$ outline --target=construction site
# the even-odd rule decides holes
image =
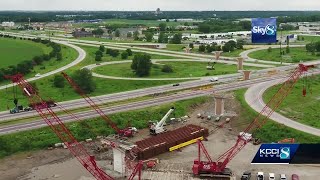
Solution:
[[[285,167],[278,165],[254,165],[250,164],[259,147],[260,141],[253,133],[264,125],[273,112],[278,108],[300,77],[304,76],[310,67],[300,64],[288,77],[282,84],[280,88],[259,114],[247,123],[239,122],[239,116],[242,112],[239,103],[235,99],[233,93],[222,93],[212,92],[208,98],[207,102],[197,107],[192,107],[188,113],[180,117],[175,116],[176,107],[170,108],[162,119],[150,120],[148,129],[139,129],[129,126],[121,130],[104,112],[65,72],[61,74],[72,87],[95,111],[117,134],[106,136],[98,136],[87,139],[83,142],[78,141],[64,124],[52,107],[52,100],[44,100],[22,75],[6,76],[23,91],[25,96],[36,111],[61,140],[45,151],[30,153],[21,157],[17,156],[4,159],[0,166],[0,170],[5,171],[1,178],[12,179],[17,176],[21,179],[95,179],[103,180],[116,179],[196,179],[200,178],[209,179],[240,179],[244,171],[250,171],[254,179],[257,172],[287,173],[291,174],[298,173],[302,179],[315,179],[319,173],[319,166],[297,165],[290,165]],[[58,104],[53,104],[72,117],[78,118]],[[294,138],[289,138],[274,143],[294,143]],[[305,96],[305,88],[302,92]]]

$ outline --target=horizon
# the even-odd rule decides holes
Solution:
[[[223,2],[215,0],[200,0],[196,1],[192,0],[185,0],[182,2],[179,0],[152,0],[152,2],[149,0],[93,0],[89,1],[85,0],[69,0],[67,1],[61,0],[11,0],[9,1],[1,2],[0,11],[155,11],[158,7],[163,11],[319,11],[320,7],[320,2],[314,2],[314,0],[306,0],[302,1],[298,0],[284,0],[280,1],[276,0],[270,0],[267,2],[252,0],[228,0],[227,2]]]

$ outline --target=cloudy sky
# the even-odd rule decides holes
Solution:
[[[159,7],[162,10],[235,10],[320,10],[320,0],[0,0],[0,10],[139,10],[154,10]]]

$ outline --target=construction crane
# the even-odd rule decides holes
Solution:
[[[92,108],[104,119],[109,126],[115,130],[118,135],[125,137],[132,137],[137,130],[135,127],[128,127],[124,129],[122,129],[118,128],[116,124],[107,116],[93,100],[74,82],[72,78],[67,75],[66,73],[62,72],[62,74],[64,77],[77,93],[81,95]]]
[[[156,135],[161,133],[165,131],[164,127],[163,127],[165,123],[165,122],[167,119],[175,109],[173,106],[160,121],[156,123],[153,123],[150,128],[150,134],[152,135]]]
[[[193,168],[192,169],[194,175],[207,174],[224,174],[228,170],[226,167],[229,162],[239,153],[251,139],[245,137],[248,133],[261,128],[267,121],[271,115],[280,105],[290,92],[300,77],[306,73],[311,66],[306,66],[300,63],[297,68],[292,72],[289,78],[285,81],[277,92],[266,105],[261,111],[258,116],[254,119],[244,131],[244,132],[239,135],[235,145],[233,146],[223,154],[214,162],[212,160],[210,156],[207,152],[201,141],[198,142],[199,149],[198,155],[198,159],[194,160]],[[201,161],[201,150],[203,151],[208,161]]]
[[[18,74],[13,76],[4,76],[8,79],[11,79],[12,82],[17,84],[28,98],[29,102],[35,105],[34,107],[35,109],[41,117],[48,125],[65,145],[70,151],[78,160],[82,165],[85,168],[98,180],[110,180],[114,179],[99,168],[96,162],[94,157],[89,154],[81,143],[79,143],[57,115],[48,105],[44,99],[40,97],[31,84],[24,79],[22,74]]]

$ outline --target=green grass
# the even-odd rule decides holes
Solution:
[[[306,49],[303,47],[297,47],[293,48],[290,48],[290,53],[288,54],[286,54],[286,56],[290,56],[291,60],[284,57],[282,62],[294,62],[296,63],[301,61],[307,61],[319,59],[320,57],[315,55],[311,55],[311,53],[307,53]],[[279,48],[275,48],[277,49],[272,49],[271,53],[270,51],[269,53],[268,50],[261,50],[250,53],[248,56],[255,59],[272,61],[276,61],[280,62],[281,61],[280,50]],[[287,51],[286,50],[284,45],[283,51]]]
[[[179,44],[167,44],[167,48],[165,49],[173,51],[178,51],[182,52],[186,50],[183,49],[189,45]]]
[[[121,128],[126,127],[130,119],[131,121],[131,125],[140,129],[147,127],[149,121],[152,120],[161,119],[166,112],[173,106],[176,107],[175,116],[180,117],[186,115],[191,108],[207,101],[207,97],[202,97],[193,99],[181,101],[164,105],[126,112],[110,115],[110,118]],[[38,129],[29,131],[6,135],[0,136],[0,158],[11,155],[16,153],[42,149],[46,148],[55,144],[56,143],[61,142],[49,127],[45,127]],[[112,129],[106,125],[105,121],[100,118],[94,118],[96,119],[85,120],[87,121],[75,122],[66,124],[73,134],[77,140],[81,141],[90,138],[94,138],[98,135],[102,135],[106,136],[115,132]]]
[[[260,138],[263,142],[268,143],[273,142],[277,142],[280,140],[287,138],[295,138],[296,142],[299,143],[320,143],[320,137],[312,135],[283,125],[275,122],[271,120],[268,120],[266,124],[260,129],[256,131],[253,132],[253,135],[258,138]],[[246,89],[242,89],[235,92],[236,98],[240,103],[241,107],[239,116],[240,116],[237,122],[234,123],[239,124],[243,125],[241,126],[237,126],[242,130],[246,128],[249,124],[258,114],[257,112],[250,108],[250,107],[246,102],[244,98],[244,95],[246,91]]]
[[[234,51],[230,52],[224,52],[220,55],[222,56],[229,57],[239,57],[240,56],[240,52],[241,53],[247,50],[248,49],[235,49]]]
[[[19,38],[15,39],[11,38],[0,38],[0,62],[1,60],[0,68],[5,68],[11,65],[16,65],[23,61],[27,60],[31,60],[34,56],[38,56],[43,54],[49,51],[51,48],[48,47],[40,43],[36,43],[31,41],[25,40],[20,40]]]
[[[150,76],[146,76],[149,78],[170,78],[193,77],[199,77],[213,75],[220,75],[225,74],[236,73],[237,69],[236,65],[215,64],[215,70],[207,70],[206,67],[208,64],[204,62],[164,62],[158,61],[157,63],[169,65],[173,68],[174,73],[165,73],[161,71],[162,65],[153,65],[152,67]],[[120,77],[137,77],[132,71],[130,67],[131,63],[124,63],[120,64],[115,64],[111,65],[101,66],[93,70],[97,73],[105,75]],[[246,69],[256,69],[258,68],[252,67],[246,67]]]
[[[182,81],[140,81],[120,80],[104,79],[98,78],[94,78],[95,83],[96,81],[97,86],[96,91],[88,95],[94,96],[114,93],[144,88],[174,83],[180,82]],[[42,79],[36,81],[36,84],[39,90],[41,96],[45,97],[49,97],[53,99],[58,102],[63,101],[69,100],[80,99],[81,97],[73,91],[73,90],[67,83],[65,88],[60,89],[60,88],[53,87],[53,81],[54,75],[46,78]],[[90,64],[95,64],[96,62],[94,59],[94,52],[99,48],[91,47],[82,47],[88,53],[84,61],[75,66],[65,71],[71,75],[75,70],[79,69],[84,66]],[[0,102],[6,102],[4,103],[0,103],[0,111],[7,110],[7,104],[10,108],[14,107],[13,100],[12,88],[5,90],[0,90],[0,93],[4,95],[0,97]],[[19,90],[18,96],[21,104],[25,106],[28,104],[26,99]],[[104,57],[105,62],[108,58]],[[120,60],[118,59],[112,59],[115,60]]]
[[[304,98],[302,92],[303,87],[304,83],[302,79],[298,81],[292,91],[283,102],[276,112],[278,112],[283,115],[298,122],[318,128],[320,128],[320,115],[319,111],[320,107],[320,76],[316,76],[308,80],[311,86],[312,93],[311,95],[310,90]],[[280,87],[279,85],[271,88],[266,91],[263,97],[265,102],[271,99],[272,95],[276,93],[276,92]]]
[[[305,42],[315,42],[320,41],[320,36],[305,36],[299,35],[301,40],[302,36],[303,37]]]

